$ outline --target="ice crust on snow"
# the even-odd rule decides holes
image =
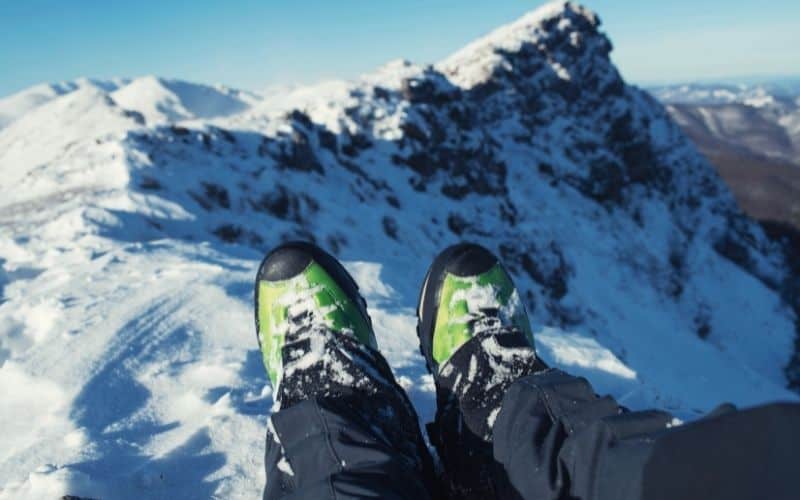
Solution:
[[[532,323],[538,352],[546,363],[588,378],[600,394],[610,393],[631,409],[660,408],[687,422],[727,400],[743,407],[773,400],[798,400],[787,384],[800,381],[800,371],[792,371],[797,315],[792,308],[792,276],[783,254],[736,206],[730,193],[657,101],[640,89],[626,85],[608,58],[609,44],[592,12],[572,4],[555,3],[497,31],[431,68],[398,60],[354,82],[332,82],[256,95],[209,86],[223,105],[204,110],[193,105],[192,90],[155,78],[31,90],[26,96],[0,101],[0,114],[14,117],[0,128],[0,383],[14,407],[0,409],[0,428],[20,430],[0,438],[0,498],[38,498],[68,494],[108,498],[252,498],[263,486],[263,435],[276,392],[268,386],[253,334],[252,280],[264,251],[283,240],[312,238],[345,261],[367,299],[380,350],[403,383],[423,422],[433,418],[435,394],[417,345],[414,308],[426,268],[446,245],[468,239],[497,251],[514,279]]]

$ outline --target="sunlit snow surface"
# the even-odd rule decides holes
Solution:
[[[0,246],[0,498],[56,498],[65,494],[112,498],[257,498],[264,482],[263,448],[272,395],[256,344],[252,299],[254,275],[263,252],[284,239],[311,235],[342,258],[366,297],[379,346],[425,423],[434,415],[434,387],[417,347],[415,309],[419,288],[432,257],[447,245],[466,237],[496,250],[501,243],[531,256],[547,278],[562,258],[566,287],[560,296],[517,261],[512,272],[529,311],[539,354],[551,365],[588,378],[600,394],[610,393],[631,409],[662,408],[687,421],[727,400],[743,406],[798,397],[785,389],[784,368],[792,352],[795,316],[765,282],[781,279],[782,259],[755,226],[746,226],[752,268],[747,272],[712,248],[736,212],[731,197],[654,100],[628,86],[614,101],[649,121],[644,133],[661,158],[675,165],[673,184],[666,194],[638,185],[630,187],[628,206],[602,205],[569,184],[586,173],[583,159],[572,156],[580,145],[592,144],[600,123],[592,116],[572,116],[551,89],[537,103],[554,115],[525,129],[515,107],[500,108],[490,133],[507,171],[505,192],[450,199],[441,194],[442,178],[432,177],[426,191],[413,188],[414,172],[389,160],[393,155],[410,153],[404,136],[448,133],[426,128],[428,108],[399,98],[403,79],[419,77],[426,69],[398,60],[354,83],[332,82],[314,87],[271,90],[265,96],[153,78],[39,87],[0,104]],[[537,21],[560,15],[564,7],[549,6],[481,40],[437,66],[466,89],[479,84],[499,61],[490,47],[517,50],[525,39],[541,42]],[[306,171],[278,168],[275,158],[305,125],[286,113],[300,108],[314,124],[309,147],[324,173]],[[606,60],[572,61],[559,55],[540,67],[537,78],[580,82],[582,64],[597,64],[596,80],[613,82],[616,74]],[[371,140],[353,156],[326,150],[316,132],[322,126],[343,144],[362,132]],[[562,30],[573,49],[601,47],[601,39],[584,40],[566,18],[547,29]],[[486,137],[472,131],[457,136],[471,152]],[[683,196],[710,183],[711,194],[690,204]],[[485,106],[498,106],[520,89],[511,87]],[[571,18],[594,22],[591,13],[574,11]],[[454,214],[469,224],[455,235]],[[513,223],[500,210],[516,207]],[[696,334],[700,326],[709,328],[705,341]],[[672,256],[681,250],[680,270]]]

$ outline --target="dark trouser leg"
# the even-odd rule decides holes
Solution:
[[[506,392],[493,430],[498,496],[502,498],[615,500],[642,499],[711,499],[796,498],[800,489],[800,476],[796,472],[800,457],[800,405],[773,405],[711,417],[670,429],[671,416],[662,412],[626,412],[610,398],[598,398],[585,379],[573,377],[557,370],[548,370],[518,380]]]
[[[420,432],[417,417],[407,397],[396,383],[386,362],[378,352],[346,336],[317,329],[303,338],[312,340],[306,345],[303,340],[284,346],[285,374],[277,394],[281,409],[272,414],[268,428],[265,461],[267,478],[264,499],[289,498],[427,498],[435,492],[432,462]],[[316,349],[325,354],[311,364],[309,353]],[[303,362],[293,365],[293,358]]]
[[[323,398],[305,401],[273,415],[271,428],[268,434],[266,458],[267,480],[264,498],[312,498],[316,499],[373,498],[399,499],[404,498],[429,498],[428,490],[416,464],[389,442],[378,424],[368,417],[364,407],[370,402],[357,396],[333,398]]]
[[[492,427],[504,396],[510,385],[517,379],[546,368],[536,356],[525,337],[516,329],[502,327],[481,332],[467,342],[456,351],[438,374],[437,393],[437,410],[434,422],[428,426],[429,437],[436,447],[444,468],[446,486],[452,498],[469,499],[504,498],[496,495],[494,458],[492,448]]]

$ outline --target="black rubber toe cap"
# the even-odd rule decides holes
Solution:
[[[278,247],[268,254],[262,263],[258,275],[258,279],[266,281],[281,281],[289,279],[302,273],[322,250],[311,244],[304,242],[289,242]]]
[[[257,273],[256,283],[260,281],[281,281],[290,279],[304,272],[312,262],[318,263],[338,285],[351,301],[355,303],[369,324],[371,324],[366,308],[366,302],[359,292],[358,285],[337,259],[312,243],[300,241],[293,241],[280,245],[267,254],[261,264]],[[258,293],[255,297],[256,315],[258,310]]]
[[[451,274],[462,277],[479,275],[486,272],[498,262],[497,257],[488,250],[481,246],[471,243],[462,243],[448,248],[439,256],[443,262],[439,263],[442,270]]]

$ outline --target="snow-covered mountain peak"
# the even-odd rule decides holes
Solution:
[[[470,88],[493,79],[500,73],[511,71],[526,71],[526,65],[519,64],[527,60],[532,64],[548,64],[560,79],[568,79],[577,70],[565,56],[589,50],[596,50],[607,53],[611,47],[606,37],[598,32],[600,20],[591,10],[571,2],[557,1],[549,3],[471,43],[440,63],[438,67],[457,84],[465,88]]]
[[[177,80],[171,80],[150,76],[145,76],[133,80],[129,83],[113,92],[111,96],[123,108],[136,111],[142,114],[147,122],[158,123],[173,122],[190,119],[205,119],[225,116],[242,112],[257,100],[253,95],[219,86],[214,87]]]
[[[0,130],[16,119],[26,114],[30,111],[54,99],[79,89],[92,88],[107,91],[112,91],[127,82],[122,79],[117,79],[104,81],[86,78],[80,78],[73,81],[36,85],[6,97],[0,99]]]
[[[132,79],[120,78],[105,80],[84,78],[52,84],[42,84],[34,86],[0,100],[0,130],[40,107],[78,91],[87,89],[106,94],[120,107],[138,115],[150,124],[161,124],[194,119],[209,119],[223,117],[243,112],[259,102],[263,98],[255,93],[233,89],[220,85],[212,86],[153,76],[146,76]]]

